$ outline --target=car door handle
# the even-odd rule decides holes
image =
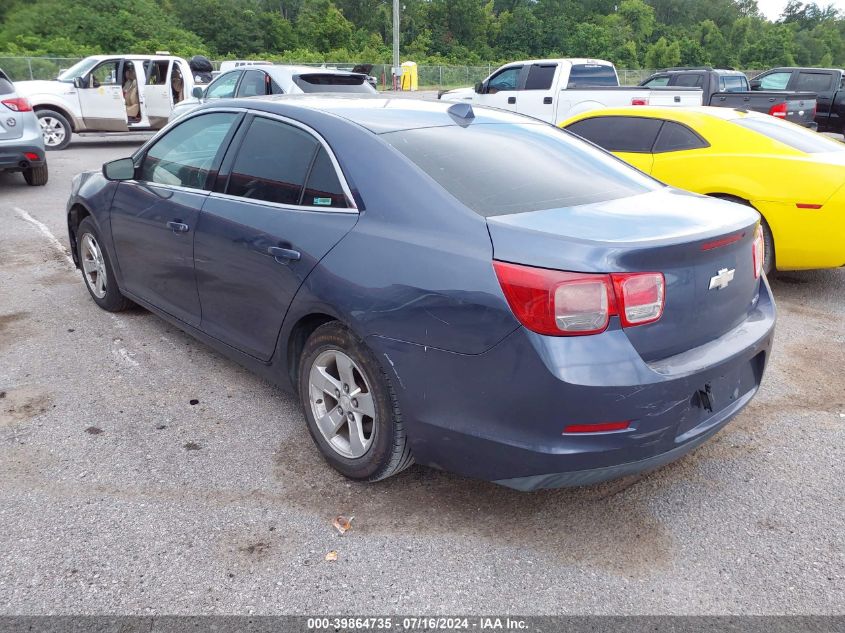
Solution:
[[[189,231],[189,227],[188,225],[178,221],[168,221],[167,226],[175,233],[181,233]]]
[[[553,103],[553,98],[548,96],[543,98],[543,104],[545,104],[549,105]]]
[[[516,102],[516,97],[508,97],[507,102],[509,104],[515,104]]]
[[[273,256],[278,263],[285,264],[291,261],[299,261],[301,257],[301,252],[291,249],[276,247],[268,247],[268,253]]]

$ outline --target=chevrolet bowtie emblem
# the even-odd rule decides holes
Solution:
[[[718,271],[718,274],[710,278],[709,289],[711,290],[715,289],[720,290],[725,288],[734,279],[735,269],[731,269],[723,268]]]

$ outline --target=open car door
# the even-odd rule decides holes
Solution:
[[[150,128],[159,129],[165,126],[170,116],[173,106],[171,90],[171,79],[174,63],[173,59],[162,59],[160,60],[146,60],[143,65],[146,80],[143,87],[144,99],[144,107]]]
[[[120,82],[122,61],[118,59],[104,61],[95,67],[87,76],[82,79],[82,86],[77,88],[82,116],[86,129],[93,131],[119,132],[128,130],[126,109],[122,87]]]

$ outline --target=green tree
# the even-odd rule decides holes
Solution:
[[[656,69],[677,66],[681,60],[680,42],[676,41],[669,43],[665,37],[661,37],[647,49],[645,56],[645,67],[652,69]]]
[[[349,47],[353,30],[353,26],[330,0],[305,0],[297,17],[296,28],[300,42],[317,51],[323,52]]]

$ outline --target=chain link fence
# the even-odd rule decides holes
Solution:
[[[498,65],[489,65],[475,66],[418,65],[419,89],[444,89],[473,86],[477,82],[484,80]],[[32,80],[36,79],[47,80],[55,79],[60,72],[78,62],[81,58],[35,57],[0,57],[0,69],[4,70],[14,81]],[[637,85],[656,71],[647,69],[618,69],[620,85],[632,86]],[[380,87],[384,89],[392,89],[391,65],[375,64],[370,74],[376,78]],[[351,70],[355,64],[350,62],[296,63],[304,66],[333,68]],[[747,76],[752,77],[763,71],[743,71]],[[214,69],[219,69],[221,61],[213,61]]]

